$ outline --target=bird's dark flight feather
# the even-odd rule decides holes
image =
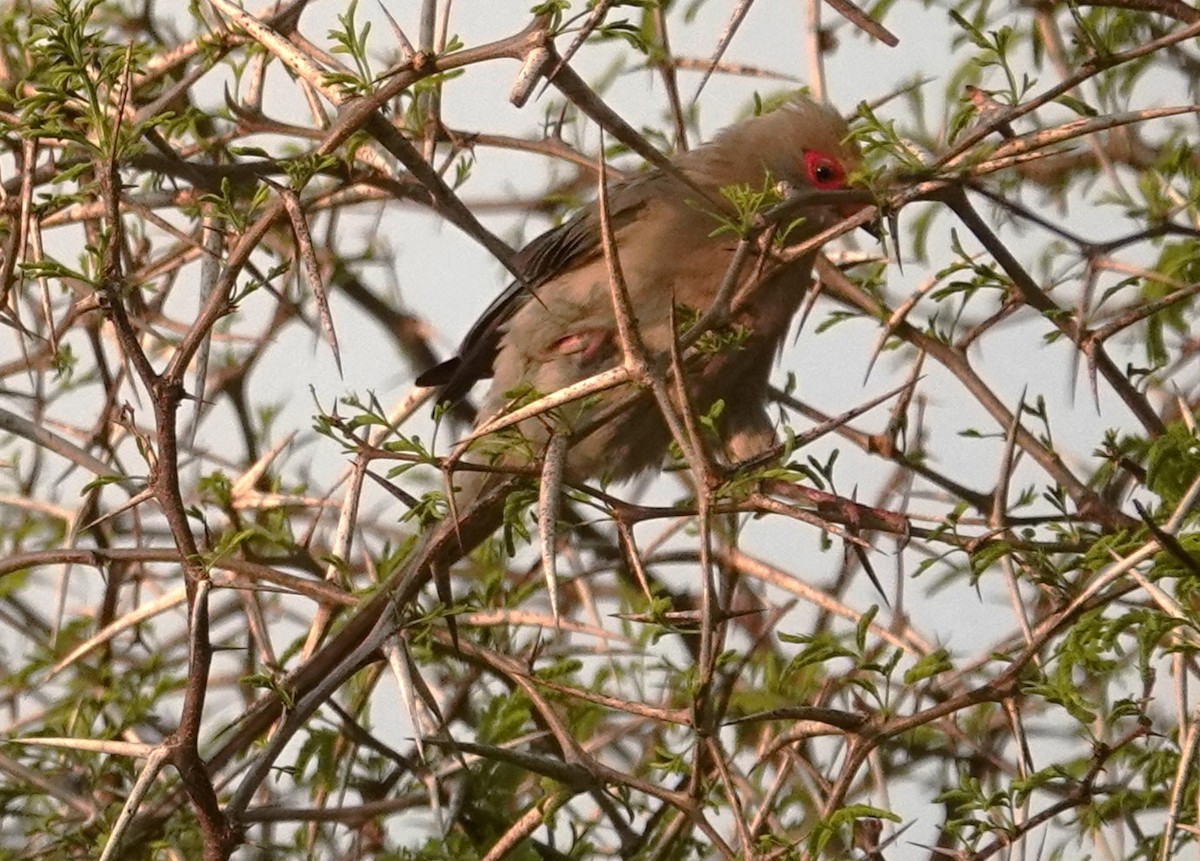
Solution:
[[[465,336],[457,355],[425,371],[416,378],[417,386],[440,386],[439,401],[456,402],[463,398],[478,381],[490,378],[505,323],[527,302],[535,299],[537,287],[600,254],[601,232],[597,208],[593,205],[583,209],[564,223],[543,233],[531,241],[516,255],[515,262],[524,275],[525,283],[514,281],[491,303]],[[619,185],[610,190],[610,224],[614,233],[631,222],[663,175],[656,171],[628,183]]]

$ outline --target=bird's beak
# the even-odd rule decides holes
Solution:
[[[834,206],[834,209],[842,219],[853,217],[874,204],[856,202],[848,202]],[[878,215],[872,220],[862,225],[860,228],[877,240],[881,240],[883,236],[882,225],[882,217]]]
[[[878,217],[861,225],[861,229],[866,232],[878,241],[882,241],[884,236],[882,224],[882,217]]]
[[[852,217],[876,204],[866,199],[862,189],[814,190],[808,188],[785,193],[783,201],[765,211],[762,216],[767,223],[779,223],[807,212],[812,217],[820,219],[822,228],[829,227],[841,220]],[[861,227],[877,239],[882,235],[878,217]]]

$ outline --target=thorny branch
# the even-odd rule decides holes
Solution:
[[[748,464],[718,463],[682,384],[701,337],[730,320],[732,288],[688,330],[665,367],[648,361],[623,282],[620,248],[601,219],[624,364],[480,429],[488,438],[574,399],[623,388],[611,410],[653,399],[682,455],[649,499],[632,488],[572,484],[553,468],[513,470],[475,508],[446,517],[437,477],[467,467],[415,428],[416,394],[388,409],[372,393],[337,401],[323,388],[297,428],[271,401],[272,358],[312,331],[356,354],[343,298],[368,322],[374,365],[386,366],[389,345],[422,367],[442,351],[412,282],[452,283],[455,260],[433,279],[406,266],[407,242],[351,242],[349,235],[387,235],[384,218],[397,201],[452,224],[520,279],[511,247],[481,214],[562,215],[559,202],[639,167],[606,163],[608,137],[660,171],[673,169],[654,138],[629,120],[622,96],[586,75],[594,48],[617,36],[636,48],[676,148],[695,145],[715,109],[707,86],[690,104],[692,74],[767,76],[769,66],[738,62],[740,32],[765,2],[738,4],[718,42],[693,53],[689,20],[664,6],[622,29],[618,4],[598,3],[578,20],[545,13],[486,43],[458,45],[456,7],[423,2],[415,40],[388,20],[399,58],[380,74],[351,17],[338,20],[337,53],[313,34],[303,1],[261,13],[213,0],[194,39],[167,35],[153,14],[123,18],[120,46],[82,7],[54,6],[58,29],[22,23],[0,50],[2,144],[0,297],[11,351],[0,359],[0,427],[12,438],[0,497],[4,626],[28,663],[0,700],[22,745],[0,763],[22,815],[123,858],[170,840],[219,860],[245,843],[353,858],[383,853],[417,810],[424,839],[492,860],[525,851],[672,856],[701,841],[723,857],[890,856],[879,819],[901,792],[927,792],[914,768],[941,769],[946,810],[932,852],[987,859],[1022,841],[1058,841],[1062,813],[1095,822],[1096,840],[1149,840],[1138,817],[1163,814],[1159,858],[1194,840],[1195,714],[1186,689],[1197,672],[1193,616],[1196,376],[1195,156],[1171,140],[1196,96],[1185,81],[1164,107],[1128,101],[1144,68],[1185,70],[1200,23],[1187,5],[1102,3],[1012,11],[1012,37],[1056,64],[956,138],[930,133],[928,151],[880,126],[863,133],[884,164],[857,198],[916,225],[923,205],[974,238],[971,252],[930,248],[920,288],[877,257],[830,245],[799,341],[896,379],[885,395],[822,386],[820,355],[777,391],[781,444]],[[1057,368],[1014,389],[995,355],[1038,351],[1047,328],[1087,367],[1103,431],[1076,426],[1074,409],[1048,392]],[[453,124],[462,80],[479,73],[514,76],[513,103],[547,108],[544,140]],[[567,167],[550,188],[479,195],[471,173],[512,152]],[[1012,56],[980,46],[1002,25],[987,23],[969,38],[981,61],[967,71],[1007,80]],[[515,550],[533,525],[518,502],[542,496],[538,562]],[[1074,210],[1116,201],[1127,224],[1099,231]],[[1171,787],[1141,785],[1143,762],[1174,757]],[[787,253],[806,254],[876,216],[866,211]],[[232,67],[225,113],[205,110],[202,93]],[[946,617],[978,613],[977,589],[989,624],[947,636]],[[745,237],[725,282],[737,284],[764,234]],[[825,27],[808,35],[822,69],[838,58]],[[80,613],[80,582],[105,581],[101,608]],[[1059,212],[1021,195],[1025,181],[1061,194]],[[1026,739],[1050,726],[1067,753],[1057,759]],[[379,721],[392,702],[385,654],[409,715]],[[841,2],[852,24],[886,40],[892,32]],[[352,357],[345,367],[354,391],[395,386],[394,376],[360,385]],[[1097,106],[1100,114],[1064,122],[1056,104]],[[599,146],[573,133],[575,116],[604,131]],[[61,593],[49,603],[34,580],[49,574]],[[760,215],[760,232],[789,217],[787,207]],[[190,290],[200,266],[212,274],[199,301]],[[50,835],[32,835],[28,849],[51,857]],[[179,406],[204,398],[185,433]],[[1022,233],[975,206],[982,196]],[[103,808],[115,798],[121,813],[108,831]],[[290,100],[310,106],[305,119],[281,108]],[[130,776],[110,766],[140,756]]]

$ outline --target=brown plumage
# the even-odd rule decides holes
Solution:
[[[740,184],[759,190],[770,180],[798,189],[839,189],[858,160],[857,151],[843,143],[847,126],[831,109],[801,98],[775,112],[732,126],[707,145],[678,157],[674,163],[706,196],[662,173],[652,172],[609,189],[609,212],[618,254],[641,336],[654,357],[662,359],[671,345],[671,303],[703,313],[712,304],[733,257],[737,236],[712,233],[720,224],[705,196],[720,200],[720,188]],[[417,383],[442,387],[442,398],[459,399],[479,380],[493,378],[479,417],[484,422],[508,407],[507,393],[526,384],[545,394],[621,362],[597,207],[593,204],[559,227],[535,239],[519,255],[530,287],[511,287],[489,307],[461,345],[460,355],[422,374]],[[289,676],[287,687],[295,700],[273,742],[279,744],[370,656],[395,629],[394,612],[414,599],[433,571],[439,571],[439,595],[448,594],[447,567],[491,533],[498,523],[507,486],[495,480],[459,472],[458,517],[433,526],[407,560],[314,657]],[[733,302],[733,321],[749,331],[739,346],[694,355],[685,370],[692,403],[702,412],[719,398],[726,402],[721,431],[725,457],[736,460],[756,454],[775,440],[764,406],[768,375],[776,353],[810,281],[811,253],[782,265],[750,259]],[[643,395],[630,408],[608,416],[632,391],[625,385],[585,404],[571,405],[518,426],[531,443],[523,454],[514,446],[501,462],[520,465],[538,458],[553,425],[576,434],[566,464],[571,477],[626,477],[661,463],[669,438],[655,404]],[[208,761],[211,768],[219,768],[284,713],[280,696],[261,698]],[[855,208],[813,205],[804,211],[806,221],[785,237],[790,245],[812,236]],[[579,434],[605,417],[592,434]]]
[[[609,188],[609,222],[639,332],[652,357],[663,360],[671,346],[673,308],[702,313],[710,307],[734,257],[738,236],[720,230],[722,189],[740,185],[756,191],[780,182],[791,191],[840,189],[859,159],[856,149],[845,141],[848,126],[830,107],[799,98],[779,109],[728,128],[709,143],[677,157],[673,162],[694,187],[658,170]],[[594,202],[562,225],[536,238],[518,255],[529,286],[513,285],[492,304],[465,338],[457,356],[420,376],[418,384],[442,386],[441,399],[460,399],[479,379],[493,379],[479,414],[482,423],[508,409],[513,393],[531,390],[544,395],[622,363],[622,358],[602,244],[599,210]],[[752,257],[743,268],[734,299],[733,326],[746,332],[736,345],[692,358],[687,367],[688,393],[697,412],[706,412],[717,399],[726,403],[720,428],[725,456],[732,461],[750,457],[771,445],[776,437],[764,407],[770,367],[810,281],[812,253],[780,265],[766,256]],[[530,444],[501,457],[504,464],[530,463],[539,456],[551,431],[573,436],[566,471],[571,478],[625,478],[659,465],[671,440],[657,407],[648,396],[611,418],[604,409],[629,394],[628,385],[518,425]],[[804,221],[786,234],[784,245],[806,240],[858,207],[819,205],[803,210]],[[479,480],[464,479],[472,497],[481,489]]]

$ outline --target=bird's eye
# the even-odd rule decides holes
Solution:
[[[807,150],[804,154],[805,167],[808,180],[814,188],[825,190],[839,189],[845,186],[845,172],[841,164],[833,158],[822,153]]]

